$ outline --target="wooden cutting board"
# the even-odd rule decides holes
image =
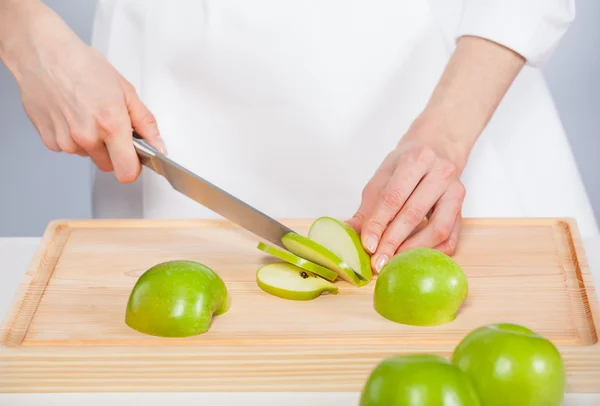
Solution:
[[[134,220],[56,221],[49,225],[3,325],[0,352],[0,392],[157,391],[360,391],[371,369],[386,356],[427,351],[449,357],[456,344],[471,330],[488,323],[507,322],[522,324],[549,338],[558,346],[566,362],[568,392],[600,392],[600,308],[576,224],[568,219],[467,219],[455,258],[469,278],[469,294],[455,322],[435,327],[413,327],[386,321],[373,310],[372,297],[375,281],[359,289],[339,280],[340,293],[305,302],[288,301],[266,294],[255,284],[255,273],[261,264],[274,260],[256,248],[258,238],[224,221]],[[141,334],[125,326],[124,313],[128,296],[137,278],[152,265],[170,259],[188,259],[207,264],[224,278],[232,303],[228,313],[215,317],[210,331],[202,335],[183,339],[164,339]],[[292,220],[283,222],[305,236],[311,221]]]

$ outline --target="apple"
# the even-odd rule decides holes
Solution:
[[[558,350],[551,341],[523,326],[510,323],[496,323],[477,328],[465,336],[455,349],[452,356],[453,363],[471,376],[482,401],[487,406],[559,406],[563,402],[565,387],[565,372],[562,358]]]
[[[226,286],[222,279],[210,268],[197,262],[184,260],[174,260],[157,264],[144,272],[137,280],[130,294],[126,309],[125,323],[133,329],[146,334],[165,337],[184,337],[204,333],[209,329],[213,316],[224,314],[229,308],[229,298]]]
[[[259,241],[258,248],[262,251],[280,259],[304,269],[312,273],[320,276],[330,281],[335,281],[338,275],[336,272],[300,257],[297,256],[292,253],[267,244]]]
[[[424,326],[438,325],[448,323],[454,320],[462,303],[468,295],[468,284],[466,276],[458,264],[450,257],[440,251],[428,248],[415,248],[395,255],[382,269],[376,281],[374,292],[374,307],[379,314],[389,320],[407,325]]]
[[[373,274],[371,266],[370,256],[364,248],[357,232],[346,223],[337,219],[325,216],[321,217],[314,221],[309,230],[308,234],[308,238],[318,243],[329,250],[336,255],[349,266],[368,280],[373,279]]]
[[[468,375],[445,358],[431,354],[413,354],[401,356],[394,356],[383,360],[372,370],[361,392],[360,399],[360,406],[479,406],[483,404],[480,400],[471,379]]]
[[[257,270],[256,277],[258,286],[265,292],[278,297],[291,300],[311,300],[325,294],[337,294],[338,287],[326,280],[304,269],[289,263],[273,263],[262,266]]]
[[[369,283],[368,279],[356,272],[337,255],[316,242],[299,234],[290,232],[282,237],[282,243],[289,251],[300,257],[318,264],[336,272],[340,278],[356,286],[363,286]]]

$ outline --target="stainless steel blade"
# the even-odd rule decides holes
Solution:
[[[162,176],[171,184],[173,188],[229,220],[235,223],[254,234],[284,248],[281,238],[292,230],[263,213],[195,174],[186,169],[162,154],[150,144],[134,133],[134,145],[142,164]]]

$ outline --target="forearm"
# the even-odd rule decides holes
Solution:
[[[430,131],[417,131],[411,133],[424,133],[433,138],[439,138],[431,141],[452,144],[452,149],[460,166],[464,166],[471,150],[477,139],[487,124],[513,81],[525,63],[525,59],[511,50],[490,41],[476,37],[463,37],[457,42],[457,47],[441,77],[424,111],[415,123],[416,126],[425,126]]]

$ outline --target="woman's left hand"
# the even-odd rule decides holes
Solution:
[[[364,246],[372,255],[372,266],[376,273],[398,252],[417,247],[430,247],[452,255],[456,246],[460,228],[462,203],[465,197],[465,189],[459,178],[466,162],[466,153],[449,137],[445,137],[444,130],[438,125],[427,120],[418,120],[386,158],[363,190],[361,206],[348,222],[360,234]]]
[[[427,105],[397,145],[396,149],[389,154],[364,189],[362,201],[357,212],[348,222],[360,235],[363,245],[372,255],[372,267],[377,273],[391,257],[398,252],[416,247],[430,247],[452,255],[459,237],[462,206],[465,196],[465,189],[459,178],[475,143],[514,79],[525,63],[525,58],[510,49],[492,41],[478,37],[464,36],[457,41],[457,46],[444,71]]]

